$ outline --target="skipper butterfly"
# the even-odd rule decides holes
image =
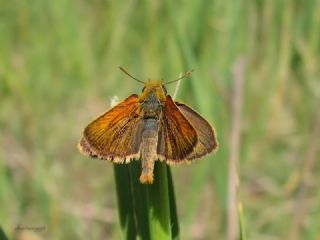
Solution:
[[[122,68],[120,69],[135,80],[144,84],[141,95],[135,94],[131,95],[90,123],[84,130],[83,135],[78,146],[81,153],[85,155],[102,159],[108,160],[115,163],[128,163],[134,159],[141,159],[142,165],[142,170],[140,178],[140,182],[144,184],[153,184],[153,171],[155,161],[164,161],[168,164],[188,163],[209,153],[216,149],[218,145],[215,131],[208,122],[201,115],[185,104],[173,100],[171,96],[167,94],[165,85],[179,80],[190,75],[192,71],[188,71],[181,77],[175,80],[167,82],[160,80],[144,82],[132,76]]]

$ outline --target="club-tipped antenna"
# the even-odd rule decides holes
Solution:
[[[178,81],[184,78],[191,76],[191,74],[192,74],[194,70],[192,69],[188,71],[183,74],[183,75],[176,79],[168,82],[163,83],[165,84],[165,85],[173,83]]]
[[[134,77],[126,71],[123,67],[119,67],[120,70],[130,77],[138,82],[145,84],[146,83]]]

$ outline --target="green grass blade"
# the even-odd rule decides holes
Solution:
[[[244,240],[248,239],[246,237],[246,233],[244,217],[243,206],[241,201],[239,201],[238,204],[238,208],[239,224],[239,238],[240,240]]]
[[[170,166],[167,166],[167,171],[168,185],[168,189],[170,208],[170,216],[171,222],[170,220],[171,225],[172,239],[179,239],[179,231],[180,231],[176,204],[174,189],[172,176],[170,168]]]
[[[141,171],[141,161],[135,161],[131,163],[130,163],[129,167],[130,179],[130,185],[132,197],[133,209],[135,217],[136,223],[136,228],[140,239],[147,240],[151,239],[150,234],[150,226],[148,212],[148,207],[149,207],[147,199],[147,190],[146,185],[144,185],[139,182],[139,178]]]
[[[8,239],[3,230],[1,226],[0,227],[0,239],[3,240],[8,240]]]
[[[120,164],[114,164],[114,174],[115,178],[117,195],[118,203],[118,208],[120,220],[121,230],[122,230],[124,239],[136,239],[137,233],[135,222],[134,210],[130,185],[131,185],[130,176],[128,165]]]
[[[153,184],[147,186],[147,194],[149,205],[149,217],[151,233],[151,236],[153,240],[161,239],[162,240],[168,239],[172,239],[170,219],[170,206],[168,193],[168,189],[167,170],[165,162],[156,162],[154,170],[154,174],[155,178]]]
[[[320,195],[319,195],[317,203],[314,208],[311,214],[310,220],[310,224],[306,232],[306,237],[305,239],[311,240],[315,240],[319,238],[320,234],[320,224],[319,220],[320,212]]]
[[[171,175],[167,173],[167,168],[166,163],[156,162],[154,170],[155,179],[153,185],[146,185],[140,184],[139,179],[141,171],[141,161],[135,161],[127,165],[115,165],[114,169],[115,175],[121,228],[125,239],[135,239],[138,237],[143,240],[172,239],[178,239],[179,231],[173,185]]]

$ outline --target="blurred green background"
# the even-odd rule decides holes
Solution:
[[[232,107],[236,90],[243,91],[240,120],[240,147],[238,169],[240,184],[238,193],[243,205],[245,227],[249,239],[269,240],[284,239],[320,239],[320,167],[319,163],[320,145],[320,0],[277,0],[181,1],[107,1],[100,0],[86,1],[58,0],[52,1],[34,0],[26,1],[14,0],[10,1],[0,0],[0,224],[9,237],[14,236],[16,226],[45,227],[46,231],[33,232],[34,239],[121,239],[112,164],[83,157],[78,153],[76,146],[85,125],[99,114],[109,108],[111,98],[115,95],[122,99],[131,94],[140,92],[142,86],[119,71],[117,66],[125,66],[136,78],[173,80],[182,72],[191,68],[196,70],[192,78],[182,80],[177,97],[202,113],[216,127],[220,144],[218,152],[192,164],[172,167],[182,239],[225,239],[227,229],[228,175],[229,157],[233,150],[230,146],[233,114]],[[232,69],[240,67],[245,81],[238,90],[234,88],[237,76]],[[169,93],[174,94],[175,84],[167,86]]]

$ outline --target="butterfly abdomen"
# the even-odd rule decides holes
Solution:
[[[149,119],[144,119],[145,123],[144,128],[142,134],[142,140],[140,148],[141,154],[142,172],[140,178],[140,182],[143,183],[152,183],[153,181],[153,177],[154,161],[156,160],[157,156],[157,147],[158,135],[159,123],[157,119],[151,118],[147,118]]]

